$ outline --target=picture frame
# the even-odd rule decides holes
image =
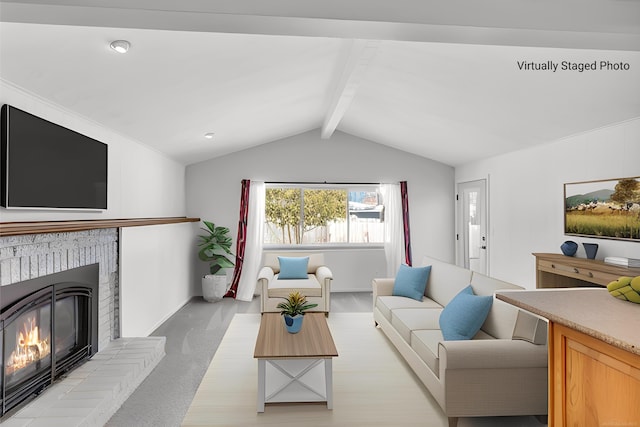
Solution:
[[[610,179],[568,183],[564,183],[564,234],[568,235],[640,242],[640,177]]]

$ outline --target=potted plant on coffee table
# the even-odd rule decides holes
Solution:
[[[202,279],[202,287],[203,297],[206,301],[213,302],[221,300],[227,292],[227,277],[222,269],[234,267],[234,262],[227,258],[227,255],[232,256],[231,248],[232,240],[229,234],[229,229],[225,227],[215,226],[213,222],[203,221],[206,228],[200,228],[207,233],[199,236],[199,247],[198,256],[200,260],[209,262],[209,267],[210,275],[205,275]]]
[[[290,293],[288,297],[282,302],[277,305],[277,308],[281,309],[281,315],[283,315],[285,326],[289,333],[297,333],[301,329],[305,311],[318,305],[314,303],[307,303],[306,297],[298,291]]]

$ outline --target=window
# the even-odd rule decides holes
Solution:
[[[342,185],[319,185],[267,184],[265,199],[265,227],[264,244],[269,245],[375,245],[382,245],[384,229],[382,199],[377,185],[356,186]]]

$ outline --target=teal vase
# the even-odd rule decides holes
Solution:
[[[286,314],[283,315],[285,326],[288,332],[293,334],[297,333],[301,330],[302,324],[304,317],[303,315],[299,314],[293,317]]]

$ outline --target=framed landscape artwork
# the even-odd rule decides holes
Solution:
[[[640,177],[632,177],[606,180],[570,183],[564,185],[565,210],[564,219],[565,234],[590,237],[627,240],[640,242]]]

